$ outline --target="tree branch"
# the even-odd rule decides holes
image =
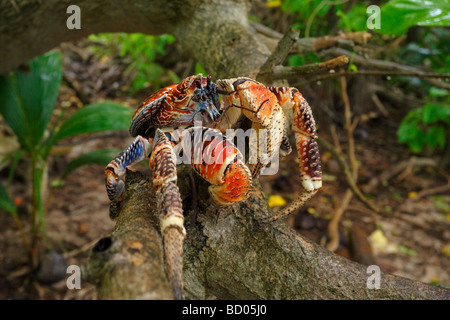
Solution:
[[[273,81],[283,79],[292,79],[304,76],[306,75],[317,74],[325,72],[333,72],[334,75],[334,69],[340,66],[346,65],[349,61],[348,56],[340,56],[324,62],[323,62],[304,65],[300,66],[286,67],[280,65],[275,67],[272,72],[265,73],[261,75],[267,81]]]
[[[331,73],[323,75],[308,79],[308,80],[296,83],[294,86],[299,87],[312,83],[320,81],[329,80],[343,75],[344,76],[381,76],[385,77],[392,76],[405,76],[409,77],[432,78],[437,78],[448,79],[450,78],[450,74],[426,73],[401,72],[397,72],[369,70],[359,70],[357,71],[348,71],[341,73]]]
[[[304,238],[282,222],[264,223],[259,220],[272,213],[258,184],[249,201],[225,209],[215,206],[206,193],[207,183],[198,180],[201,212],[196,223],[187,223],[187,237],[185,245],[184,268],[185,294],[190,299],[397,299],[450,299],[450,291],[385,273],[381,273],[381,288],[377,290],[368,289],[366,267],[343,258]],[[155,195],[150,182],[137,173],[127,172],[127,198],[125,206],[110,238],[111,244],[103,250],[93,250],[86,269],[90,279],[95,279],[100,298],[131,299],[153,297],[170,298],[170,291],[163,272],[163,260],[158,242],[158,215],[156,211]],[[190,198],[189,173],[181,167],[179,171],[179,185],[184,203],[188,202]],[[146,252],[151,246],[156,251]]]
[[[266,62],[262,65],[258,74],[257,80],[266,83],[271,82],[273,79],[274,69],[282,63],[286,58],[295,42],[297,42],[300,31],[298,30],[289,29],[280,41],[274,51],[269,57]]]
[[[346,33],[333,36],[298,38],[290,53],[301,55],[304,55],[308,53],[315,52],[335,46],[339,41],[346,40],[351,41],[357,44],[362,45],[366,44],[371,37],[370,33],[363,31],[360,32]],[[256,22],[251,21],[250,24],[256,31],[259,35],[263,35],[267,41],[266,44],[269,48],[273,52],[278,41],[282,38],[282,34],[274,30]]]
[[[444,88],[450,90],[450,84],[443,81],[439,81],[435,79],[429,79],[433,77],[437,77],[435,73],[428,73],[418,68],[410,66],[399,64],[394,62],[374,59],[365,58],[357,54],[341,48],[331,48],[321,52],[321,56],[336,56],[347,55],[350,59],[352,63],[359,65],[373,68],[382,70],[384,71],[379,71],[381,76],[381,72],[386,71],[404,74],[410,76],[424,77],[424,81],[425,81],[437,87]],[[448,79],[450,75],[445,74],[439,77]]]

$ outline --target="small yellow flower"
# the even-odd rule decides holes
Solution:
[[[308,209],[307,207],[307,212],[311,214],[312,214],[316,213],[316,211],[313,207],[309,207]]]

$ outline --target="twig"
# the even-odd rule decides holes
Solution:
[[[281,64],[286,58],[295,42],[297,41],[300,31],[298,30],[289,29],[283,37],[279,42],[275,50],[269,57],[266,62],[262,65],[258,74],[257,79],[263,82],[266,80],[265,76],[272,74],[275,67]]]
[[[340,154],[342,151],[342,150],[337,133],[336,128],[336,126],[332,123],[330,127],[333,140],[336,150],[336,152]]]
[[[9,0],[9,1],[16,11],[17,12],[19,13],[20,11],[20,9],[16,3],[15,0]]]
[[[364,70],[357,71],[347,71],[340,74],[334,73],[323,75],[304,81],[298,83],[293,86],[300,87],[308,84],[313,83],[320,81],[328,80],[333,79],[342,75],[345,76],[384,76],[382,77],[395,76],[417,77],[424,78],[437,78],[448,79],[450,78],[450,74],[429,73],[409,72],[402,72],[396,71],[392,72],[388,71]]]
[[[444,193],[450,190],[450,183],[447,184],[442,186],[423,190],[419,192],[412,198],[409,200],[416,201],[427,196],[437,194]]]
[[[398,175],[405,171],[410,165],[411,167],[418,166],[431,166],[436,167],[437,165],[436,161],[430,158],[419,158],[413,157],[408,160],[403,161],[396,165],[392,169],[388,169],[378,176],[370,180],[363,188],[364,192],[369,193],[373,191],[379,184],[389,180],[393,177]]]
[[[446,74],[437,76],[437,74],[428,73],[420,69],[410,66],[404,65],[389,61],[379,60],[375,59],[365,58],[357,54],[341,48],[331,48],[323,51],[320,55],[324,56],[330,55],[335,56],[346,55],[351,57],[352,62],[364,66],[368,66],[373,68],[398,73],[402,73],[407,76],[411,76],[424,77],[425,81],[437,87],[448,89],[450,90],[450,83],[440,81],[433,79],[427,79],[430,78],[450,78],[450,75]],[[376,75],[377,71],[371,71],[372,75]],[[377,75],[382,75],[381,70],[379,74]]]
[[[67,259],[71,258],[81,253],[86,253],[88,249],[95,245],[99,240],[100,239],[95,239],[87,243],[82,246],[70,251],[66,252],[63,253],[62,256]]]
[[[388,111],[384,106],[376,94],[377,93],[372,93],[371,98],[372,100],[376,106],[385,117],[387,117],[389,116],[389,112]]]
[[[341,94],[344,104],[345,127],[347,132],[348,148],[348,153],[351,169],[351,180],[356,186],[357,176],[357,166],[353,134],[357,124],[357,120],[352,122],[352,115],[350,106],[350,102],[347,91],[347,83],[345,77],[341,76],[340,80],[341,90]],[[327,246],[327,250],[334,251],[339,247],[339,222],[353,196],[353,193],[351,189],[347,189],[344,198],[339,207],[335,212],[328,226],[328,233],[331,239]]]
[[[331,220],[328,225],[327,230],[328,234],[330,238],[330,242],[326,246],[327,249],[333,252],[339,247],[339,239],[340,241],[339,232],[339,222],[343,214],[347,208],[353,196],[352,189],[348,188],[345,193],[344,197],[340,205],[335,211]]]
[[[338,67],[349,63],[349,58],[343,55],[329,60],[324,62],[310,64],[299,66],[286,67],[282,66],[277,66],[270,72],[262,72],[260,75],[266,79],[272,80],[287,79],[297,78],[305,75],[322,73],[325,72],[330,72],[334,73],[334,69]]]
[[[312,52],[314,52],[335,46],[340,40],[348,40],[354,43],[358,44],[363,45],[367,43],[371,37],[370,33],[363,31],[358,31],[360,32],[346,33],[333,36],[313,37],[307,37],[298,39],[293,47],[290,52],[291,53],[302,55]],[[250,23],[254,28],[257,32],[271,40],[277,40],[281,39],[283,35],[276,31],[261,24],[251,21]]]
[[[357,165],[355,153],[355,148],[353,136],[353,132],[357,124],[357,119],[353,124],[351,119],[352,115],[350,107],[350,103],[349,98],[347,92],[347,83],[345,77],[342,76],[340,77],[341,93],[344,104],[345,126],[347,133],[347,137],[349,149],[348,150],[348,155],[350,162],[352,180],[356,183],[357,179]]]
[[[252,21],[250,21],[251,26],[259,33],[270,38],[277,39],[275,40],[279,40],[281,39],[283,35],[277,31],[266,26],[262,24]]]
[[[347,164],[341,155],[337,153],[335,148],[327,142],[319,137],[317,140],[320,146],[325,149],[333,155],[337,161],[339,165],[347,183],[349,187],[354,193],[361,202],[374,212],[390,216],[390,214],[384,212],[373,203],[367,199],[365,197],[355,182],[353,182],[352,176]]]

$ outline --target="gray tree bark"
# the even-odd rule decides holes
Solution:
[[[384,273],[381,274],[381,289],[368,289],[366,267],[340,257],[304,238],[281,222],[264,223],[259,220],[272,213],[260,188],[256,183],[254,192],[248,201],[226,209],[215,206],[209,198],[206,183],[197,179],[199,214],[195,220],[188,204],[192,201],[188,174],[181,167],[178,181],[185,205],[187,237],[185,244],[184,275],[186,297],[197,299],[215,298],[222,299],[450,299],[450,291]],[[95,1],[81,0],[76,3],[81,9],[81,30],[68,30],[66,26],[66,9],[72,1],[48,0],[12,0],[2,2],[0,14],[0,73],[4,73],[31,58],[53,48],[62,42],[76,40],[92,33],[105,32],[142,32],[151,34],[172,33],[190,56],[197,60],[214,79],[242,76],[256,77],[270,53],[247,20],[250,0],[199,0]],[[129,172],[127,178],[127,201],[112,234],[98,243],[91,252],[89,261],[82,271],[85,278],[97,284],[99,297],[105,299],[171,299],[172,295],[164,270],[163,256],[154,193],[150,182],[137,173]]]
[[[193,210],[185,210],[187,235],[184,252],[184,277],[186,298],[193,299],[450,299],[450,294],[448,290],[382,272],[380,276],[380,289],[369,289],[367,267],[339,256],[301,236],[283,222],[267,223],[260,220],[271,214],[267,200],[256,182],[254,191],[248,201],[228,208],[217,207],[209,197],[206,184],[198,178],[196,182],[199,198],[199,214],[195,220]],[[97,284],[100,299],[169,299],[173,296],[164,272],[155,195],[150,179],[141,174],[128,171],[127,176],[127,195],[126,202],[112,234],[94,247],[88,263],[82,273],[87,279]],[[180,166],[178,183],[184,204],[192,201],[192,188],[186,167]]]
[[[81,30],[69,30],[65,24],[70,15],[66,13],[67,7],[75,3],[71,0],[8,0],[1,3],[0,18],[0,74],[7,72],[35,56],[40,55],[66,41],[73,41],[94,33],[107,32],[139,32],[151,34],[173,33],[183,48],[216,78],[224,78],[230,76],[254,76],[258,66],[264,62],[270,52],[259,40],[249,25],[247,18],[250,2],[245,0],[192,0],[188,1],[176,0],[163,1],[159,0],[133,1],[122,0],[108,1],[96,1],[82,0],[75,2],[81,8]]]

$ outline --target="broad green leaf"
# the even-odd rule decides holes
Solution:
[[[427,104],[423,107],[423,121],[426,123],[432,123],[436,122],[440,120],[450,123],[450,106],[434,104],[431,103]]]
[[[1,183],[0,186],[0,208],[2,208],[8,212],[14,215],[16,214],[16,208],[13,201]]]
[[[445,146],[446,140],[446,135],[445,128],[441,126],[433,126],[428,130],[427,135],[427,143],[430,147],[434,147],[438,144],[442,150]]]
[[[411,26],[450,26],[450,0],[392,0],[384,5],[381,10],[381,29],[377,30],[379,32],[383,34],[390,34],[399,35],[405,32]]]
[[[52,115],[58,95],[62,76],[61,67],[61,58],[59,52],[51,52],[35,58],[28,62],[30,71],[22,71],[16,70],[7,75],[0,76],[0,112],[18,138],[21,144],[29,151],[38,148],[41,140]]]
[[[399,128],[397,132],[399,142],[406,142],[411,141],[417,139],[417,137],[423,134],[423,133],[418,126],[417,123],[404,123],[399,126]]]
[[[67,166],[64,172],[62,177],[65,178],[69,173],[78,168],[82,166],[92,164],[96,164],[105,166],[121,151],[117,149],[100,149],[94,151],[83,154],[78,157],[70,162]]]
[[[134,110],[117,103],[107,101],[105,102],[88,105],[78,110],[63,123],[54,137],[54,141],[71,136],[79,134],[118,130],[128,130],[131,118],[133,114]]]

